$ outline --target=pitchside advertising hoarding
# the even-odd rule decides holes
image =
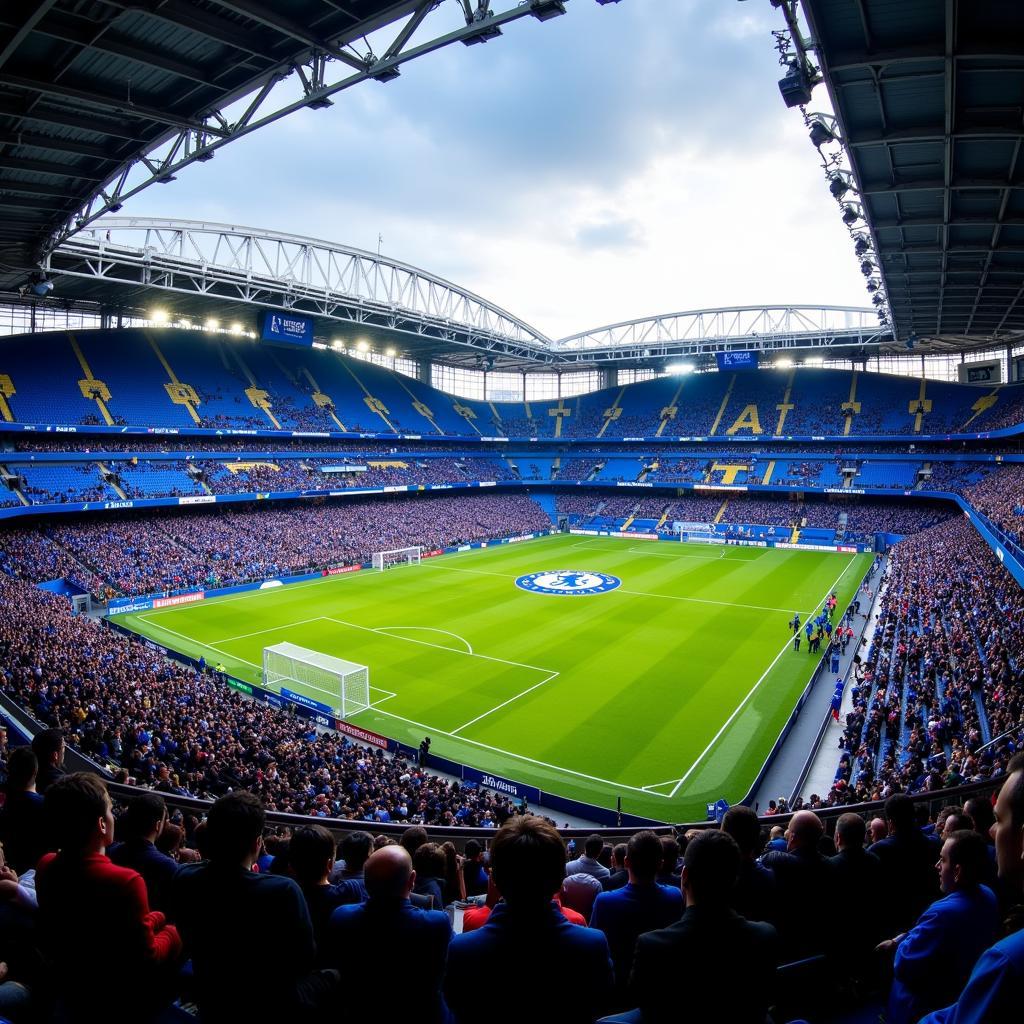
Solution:
[[[309,318],[282,311],[266,311],[259,316],[259,336],[261,341],[311,347],[314,339],[313,321]]]

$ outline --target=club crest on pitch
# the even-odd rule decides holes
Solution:
[[[616,576],[594,571],[566,570],[550,570],[527,574],[519,577],[515,581],[516,587],[530,592],[563,596],[587,596],[609,592],[621,586],[621,580]]]

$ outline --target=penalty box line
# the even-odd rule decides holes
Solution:
[[[623,789],[651,796],[668,799],[666,794],[649,791],[637,786],[633,786],[587,774],[571,769],[545,762],[483,743],[464,736],[456,736],[446,730],[429,725],[383,710],[378,710],[377,705],[372,706],[351,716],[352,719],[357,719],[360,715],[364,715],[369,711],[410,724],[429,733],[447,736],[462,742],[509,757],[515,760],[550,769],[554,771],[619,789]],[[259,670],[260,666],[222,650],[210,644],[203,643],[169,628],[155,623],[150,624],[195,645],[241,662]],[[401,638],[413,643],[419,643],[460,654],[469,654],[457,650],[407,638]],[[494,659],[474,653],[473,657],[499,661],[502,659]],[[139,615],[140,620],[149,621],[145,615]],[[369,627],[356,627],[372,631]],[[520,667],[537,668],[533,666],[522,666]],[[459,727],[464,729],[469,723]],[[552,676],[542,682],[548,682]],[[395,636],[390,639],[400,639]],[[548,671],[539,668],[538,671]]]
[[[768,676],[775,665],[792,645],[791,637],[783,646],[764,672],[733,711],[715,735],[682,777],[677,780],[670,780],[644,787],[644,791],[654,795],[665,795],[653,792],[658,788],[674,783],[672,790],[666,796],[673,799],[678,791],[715,745]],[[847,565],[828,589],[823,597],[814,607],[821,607],[849,570],[855,564],[856,558],[851,558]]]
[[[669,798],[666,794],[648,791],[640,787],[629,785],[595,776],[539,760],[474,740],[464,736],[457,736],[447,731],[386,711],[382,710],[377,712],[380,715],[392,718],[433,734],[447,736],[465,743],[530,764],[597,783],[617,789],[622,789],[665,799]],[[367,713],[365,710],[352,717]]]
[[[139,615],[140,621],[144,621],[155,627],[179,638],[191,644],[216,653],[262,672],[262,666],[234,654],[212,644],[199,641],[158,623],[154,623],[145,615]],[[318,619],[308,619],[298,622],[242,635],[249,637],[317,620]],[[372,707],[398,695],[394,692],[371,684],[370,689],[386,695],[380,700],[371,704]],[[323,694],[334,697],[339,696],[308,683],[303,683],[304,686]],[[241,637],[219,639],[218,643],[222,644]]]

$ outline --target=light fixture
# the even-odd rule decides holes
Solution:
[[[385,351],[385,356],[394,359],[396,356],[396,350],[392,347],[388,347]]]
[[[217,331],[220,326],[219,320],[212,318],[208,318],[204,323],[204,329],[208,331]]]
[[[150,316],[151,321],[161,324],[167,322],[168,318],[168,314],[166,310],[161,308],[153,309]]]
[[[848,226],[852,226],[861,218],[860,210],[855,206],[851,204],[846,204],[843,208],[842,218],[844,223]]]
[[[364,353],[368,351],[370,347],[368,342],[364,339],[359,339],[356,346],[357,350]]]
[[[230,329],[232,334],[239,335],[243,333],[243,325],[238,322],[233,322]]]
[[[870,239],[865,235],[860,233],[855,236],[855,242],[854,249],[856,257],[862,257],[870,250],[871,246]]]
[[[870,278],[875,269],[874,264],[869,260],[866,259],[861,262],[860,267],[861,272],[866,278]]]
[[[824,145],[837,141],[837,136],[833,128],[826,119],[825,115],[814,115],[809,122],[809,136],[812,143],[815,147],[820,149]]]
[[[531,7],[531,14],[539,21],[543,22],[566,13],[564,0],[532,0]]]
[[[873,278],[872,278],[867,281],[866,288],[869,293],[876,293],[880,285],[879,281]]]
[[[806,70],[799,61],[794,61],[790,66],[788,72],[778,83],[779,89],[786,106],[790,108],[805,105],[810,102],[813,87]]]
[[[673,374],[686,374],[694,371],[693,365],[688,363],[675,363],[666,366],[666,372]]]
[[[830,177],[829,189],[834,198],[838,200],[842,199],[850,189],[850,182],[838,172]]]
[[[791,368],[794,364],[792,359],[787,357],[777,359],[774,363],[774,368],[783,369]]]

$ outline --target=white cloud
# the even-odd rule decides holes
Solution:
[[[778,302],[868,305],[846,232],[798,113],[784,108],[776,88],[779,71],[770,34],[771,14],[716,0],[667,4],[638,0],[619,7],[573,4],[569,15],[542,26],[531,21],[507,27],[503,39],[473,48],[453,47],[414,61],[393,84],[366,83],[341,95],[330,110],[302,112],[221,151],[215,161],[184,173],[174,185],[146,192],[125,212],[218,220],[282,230],[374,249],[380,232],[385,254],[441,275],[494,301],[554,338],[617,320],[694,308]]]

